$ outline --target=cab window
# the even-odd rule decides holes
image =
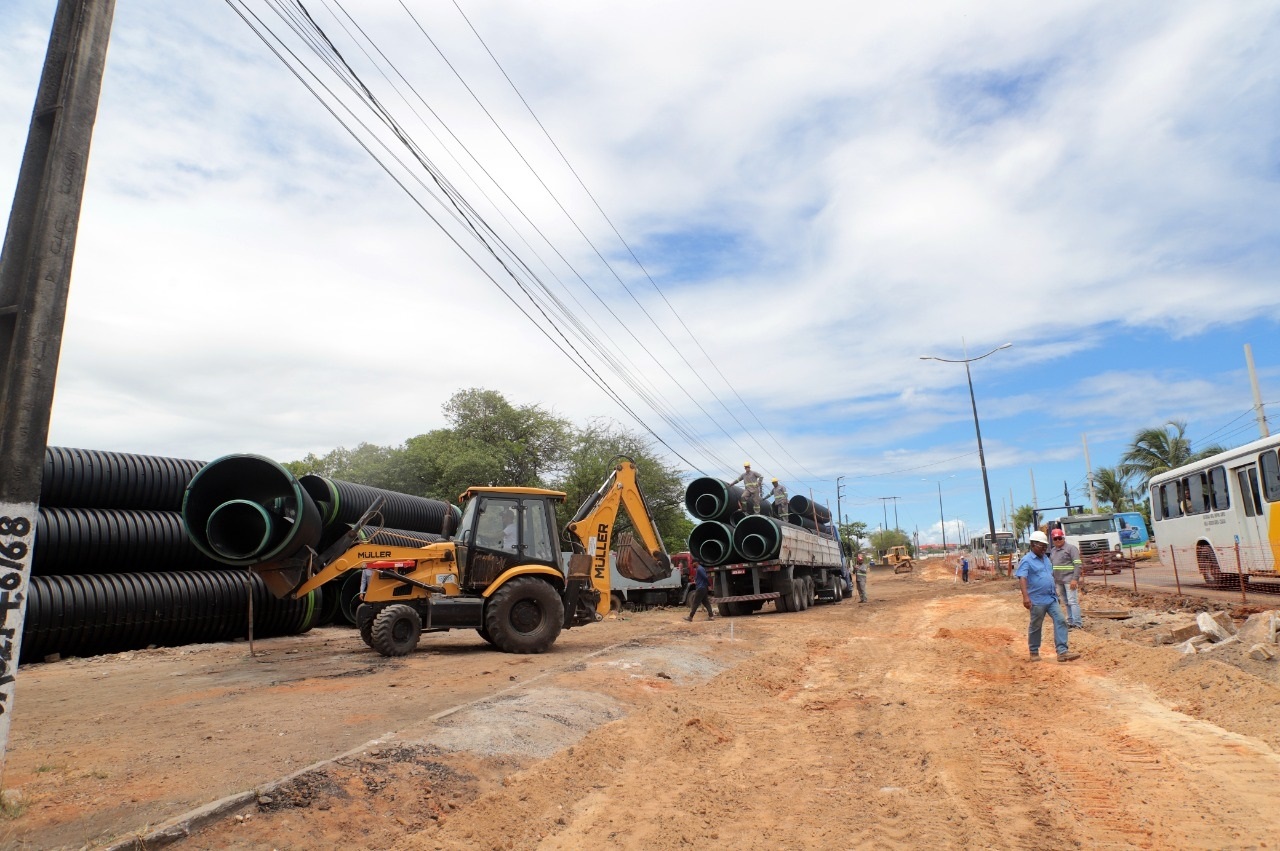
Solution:
[[[512,553],[517,552],[519,537],[517,500],[509,498],[495,498],[481,497],[477,509],[475,526],[476,546],[488,549]]]
[[[541,500],[526,500],[523,505],[523,526],[525,550],[524,554],[527,558],[543,561],[554,561],[555,557],[550,524],[546,509],[546,503]]]

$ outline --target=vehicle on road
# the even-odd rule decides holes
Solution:
[[[1058,518],[1053,524],[1062,530],[1067,541],[1078,548],[1086,570],[1107,565],[1131,566],[1134,561],[1151,558],[1153,554],[1145,521],[1137,511],[1096,514],[1076,514]]]
[[[1012,532],[997,530],[994,535],[989,533],[971,538],[970,545],[970,552],[974,558],[975,567],[996,568],[1007,567],[1011,572],[1017,560],[1018,554],[1016,539]]]
[[[1172,546],[1176,557],[1184,552],[1193,557],[1205,583],[1213,587],[1234,587],[1251,577],[1276,580],[1280,574],[1280,436],[1269,436],[1153,477],[1150,482],[1152,530],[1162,549]]]
[[[361,531],[374,525],[378,504],[373,504],[348,535],[321,554],[308,554],[309,567],[289,596],[299,598],[354,567],[365,570],[368,582],[355,616],[362,640],[384,656],[403,656],[414,651],[423,632],[473,628],[487,643],[509,653],[542,653],[552,645],[563,629],[598,621],[612,607],[610,560],[616,554],[616,568],[623,576],[642,581],[665,579],[671,572],[671,561],[637,482],[635,463],[622,457],[599,489],[584,502],[563,532],[572,550],[563,563],[555,532],[555,506],[566,498],[564,492],[528,487],[472,487],[461,495],[462,511],[455,534],[424,546],[385,546],[359,541]],[[624,506],[635,532],[617,535],[617,553],[613,551],[615,523]],[[277,565],[258,565],[255,570],[280,570]]]
[[[893,567],[895,575],[896,573],[912,572],[914,565],[912,558],[908,554],[906,546],[893,546],[884,554],[884,563]]]

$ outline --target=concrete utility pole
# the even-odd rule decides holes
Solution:
[[[1099,507],[1089,455],[1087,443],[1087,435],[1082,433],[1082,438],[1084,449],[1084,456],[1086,465],[1088,489],[1091,505],[1092,513],[1099,513]]]
[[[0,639],[0,783],[14,701],[16,664],[19,657],[45,451],[69,288],[71,267],[91,143],[114,8],[114,0],[59,0],[49,41],[0,260],[0,472]]]
[[[1033,510],[1038,508],[1038,499],[1036,493],[1036,488],[1034,474],[1034,469],[1029,468],[1032,497],[1032,504]]]
[[[1244,350],[1253,394],[1255,414],[1258,422],[1261,438],[1270,436],[1268,424],[1264,409],[1250,343],[1245,343]]]
[[[943,552],[944,556],[947,554],[947,546],[945,528],[945,517],[943,509],[941,486],[940,482],[938,482],[938,492],[940,516]]]

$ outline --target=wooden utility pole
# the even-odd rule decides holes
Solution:
[[[45,451],[69,289],[71,267],[93,131],[113,14],[115,0],[59,0],[35,103],[0,260],[0,783],[14,701],[16,668],[19,657]]]

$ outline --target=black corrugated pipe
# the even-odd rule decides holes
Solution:
[[[789,499],[790,514],[797,515],[813,521],[816,512],[817,524],[829,524],[831,520],[830,510],[824,506],[813,502],[805,496],[797,494]]]
[[[319,601],[313,592],[300,600],[280,600],[270,594],[260,576],[238,571],[31,577],[22,640],[22,662],[38,661],[51,654],[83,656],[145,648],[150,645],[171,646],[236,639],[247,635],[248,583],[253,587],[254,637],[266,637],[295,634],[310,630],[317,618]]]
[[[32,575],[51,575],[227,569],[224,565],[202,554],[192,543],[185,531],[181,516],[177,511],[139,511],[115,509],[46,508],[42,506],[39,510],[32,562]]]
[[[159,510],[180,511],[185,488],[204,464],[199,461],[107,451],[47,446],[43,466],[40,505],[50,507]]]
[[[818,533],[822,535],[830,537],[834,534],[832,526],[828,523],[819,525],[815,525],[812,519],[792,514],[789,518],[789,522],[794,525],[799,526],[809,531]]]
[[[418,547],[427,544],[445,540],[442,535],[411,530],[382,528],[376,529],[366,528],[359,537],[361,541],[387,546],[410,547]]]
[[[742,488],[711,477],[703,477],[694,480],[687,486],[685,494],[685,504],[688,511],[698,520],[707,521],[728,522],[733,512],[737,510],[743,492]]]
[[[729,525],[715,521],[706,521],[695,527],[688,539],[689,550],[699,562],[708,566],[716,566],[741,559],[733,546],[733,529]]]
[[[324,526],[324,546],[336,540],[378,499],[386,500],[381,509],[381,520],[387,527],[439,534],[443,532],[446,518],[451,516],[454,529],[460,513],[456,507],[442,501],[398,493],[312,474],[302,476],[300,484],[321,509],[321,515]]]
[[[182,516],[188,535],[199,550],[217,561],[234,566],[251,566],[285,559],[308,547],[317,547],[321,537],[321,518],[315,504],[296,478],[285,468],[270,459],[258,455],[238,454],[221,457],[202,468],[187,487],[182,506]],[[274,575],[279,585],[293,587],[301,576]]]
[[[742,510],[735,510],[730,516],[728,523],[735,526],[744,519],[753,516]],[[760,515],[771,517],[774,516],[772,502],[766,499],[762,499]]]
[[[759,515],[746,518],[733,529],[733,544],[745,561],[764,561],[776,558],[781,546],[783,535],[780,522],[774,518]]]

